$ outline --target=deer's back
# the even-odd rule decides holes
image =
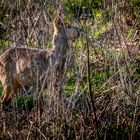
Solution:
[[[11,48],[5,52],[5,53],[0,56],[0,72],[3,72],[6,76],[9,72],[10,74],[10,78],[17,81],[22,85],[32,85],[36,80],[37,72],[39,75],[40,76],[47,70],[49,61],[50,53],[52,51],[45,49],[27,48],[19,48],[13,47],[15,48]]]

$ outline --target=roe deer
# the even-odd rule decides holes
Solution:
[[[51,79],[52,78],[48,78],[50,75],[51,70],[54,70],[53,74],[56,79],[55,82],[58,82],[62,77],[64,69],[65,62],[66,60],[66,56],[69,49],[68,38],[67,33],[65,29],[65,24],[64,26],[62,18],[61,13],[60,14],[57,10],[57,13],[53,21],[53,26],[54,30],[52,44],[52,48],[48,49],[27,48],[19,47],[12,47],[10,48],[4,53],[0,56],[0,80],[2,84],[3,88],[3,92],[0,100],[2,104],[8,104],[11,100],[16,94],[18,89],[22,87],[23,86],[30,86],[35,85],[38,83],[40,87],[43,85],[42,89],[48,88],[48,84]],[[54,86],[56,86],[56,83],[54,83]],[[38,77],[38,81],[37,83],[37,79]]]

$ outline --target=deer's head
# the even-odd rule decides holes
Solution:
[[[60,29],[65,28],[64,25],[64,21],[62,17],[62,14],[60,10],[57,10],[56,12],[55,10],[53,23],[54,29],[54,30],[57,29],[58,30],[62,30]]]
[[[63,18],[62,13],[60,10],[57,10],[56,12],[55,10],[53,24],[54,32],[57,32],[62,31],[66,32],[67,36],[69,40],[69,41],[73,41],[78,37],[80,29],[79,31],[78,28],[75,27],[69,24],[65,23]]]

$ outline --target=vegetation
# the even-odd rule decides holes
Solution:
[[[128,140],[138,140],[140,136],[140,54],[139,50],[140,36],[140,0],[120,0],[116,1],[100,0],[63,0],[61,3],[65,18],[65,21],[76,28],[79,32],[79,36],[73,41],[68,57],[65,72],[64,87],[62,95],[63,99],[62,101],[54,100],[53,95],[49,95],[47,90],[43,92],[43,101],[39,104],[33,87],[25,87],[19,90],[19,94],[11,104],[5,107],[4,111],[1,110],[0,115],[0,140],[11,139],[17,140],[24,139],[36,139],[40,140],[45,139],[81,139]],[[5,0],[0,2],[0,50],[1,54],[8,48],[14,46],[21,46],[43,48],[50,47],[52,35],[52,30],[48,24],[53,18],[53,13],[58,6],[54,1],[49,1],[44,0],[40,1],[35,0],[27,1],[26,0],[20,1]],[[0,95],[3,89],[0,85]]]

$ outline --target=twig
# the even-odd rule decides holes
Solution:
[[[96,127],[98,140],[100,139],[99,132],[98,122],[96,112],[95,104],[93,99],[94,97],[94,91],[92,91],[91,84],[90,71],[90,65],[89,54],[90,56],[89,52],[89,48],[88,39],[86,35],[86,39],[87,51],[87,76],[88,84],[89,92],[91,100],[91,102],[94,114],[95,118]]]

